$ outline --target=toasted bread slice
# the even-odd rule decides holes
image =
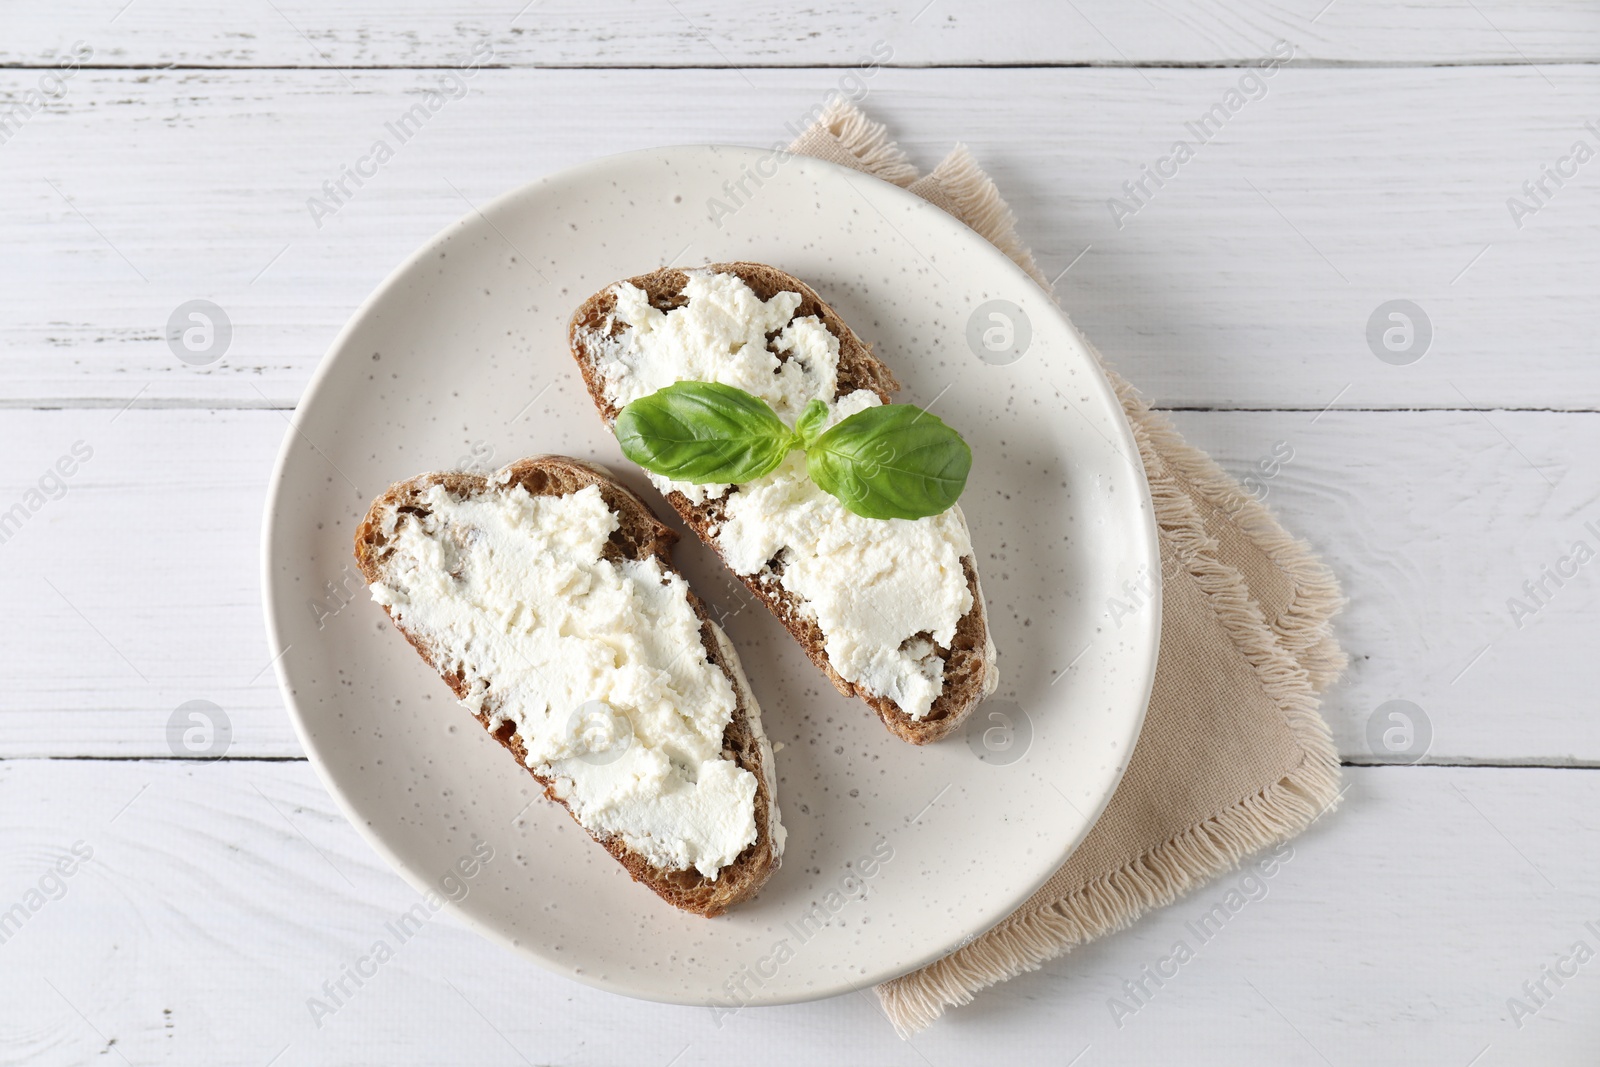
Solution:
[[[974,556],[961,559],[973,606],[961,617],[949,646],[934,645],[944,663],[943,690],[923,716],[915,718],[893,700],[839,676],[825,649],[825,635],[804,601],[782,586],[772,565],[739,577],[757,598],[764,602],[843,695],[862,697],[894,735],[918,745],[943,739],[959,727],[972,709],[998,686],[995,649],[991,639]],[[694,272],[737,275],[763,302],[782,292],[799,293],[800,302],[791,319],[815,315],[838,341],[839,353],[834,398],[867,389],[885,404],[899,385],[891,372],[830,306],[802,281],[771,266],[742,262],[711,264]],[[570,345],[591,396],[607,426],[613,426],[621,408],[606,395],[604,364],[607,346],[613,346],[631,328],[617,317],[615,284],[590,297],[575,313],[570,324]],[[714,534],[725,519],[724,497],[695,502],[674,489],[665,497],[708,546],[722,555]],[[626,281],[644,292],[654,308],[664,311],[683,306],[689,271],[665,268]],[[781,362],[788,357],[772,348],[768,345]]]
[[[775,797],[774,756],[761,727],[759,708],[734,650],[694,593],[687,592],[688,604],[700,621],[701,654],[731,682],[736,706],[723,735],[721,758],[754,775],[755,840],[709,878],[692,866],[665,870],[628,846],[618,834],[603,835],[584,829],[638,880],[677,908],[711,917],[754,895],[780,864],[783,834]],[[459,472],[425,474],[395,484],[375,501],[355,535],[355,555],[369,584],[394,580],[391,561],[402,524],[421,521],[428,513],[427,495],[439,485],[456,501],[522,488],[531,496],[561,497],[595,486],[620,523],[603,550],[602,560],[658,560],[663,572],[675,573],[669,552],[678,535],[658,520],[645,503],[603,469],[565,457],[545,456],[517,461],[491,477]],[[386,604],[383,609],[424,660],[439,671],[459,700],[467,701],[470,684],[460,668],[464,653],[413,629]],[[514,721],[503,719],[495,726],[496,698],[493,679],[480,679],[478,721],[527,768],[528,751]],[[548,797],[577,815],[558,795],[558,780],[529,769]],[[484,680],[488,685],[488,698],[482,698]]]

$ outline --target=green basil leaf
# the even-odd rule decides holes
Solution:
[[[815,439],[826,420],[829,413],[828,405],[824,401],[814,398],[806,405],[796,423],[795,434],[799,438],[801,447],[809,447]]]
[[[794,435],[766,402],[742,390],[717,383],[684,380],[627,404],[616,419],[615,432],[625,456],[649,471],[676,481],[699,484],[748,482],[771,472],[797,443]]]
[[[971,465],[971,450],[955,430],[914,405],[888,405],[869,408],[846,418],[817,438],[807,449],[807,471],[813,481],[855,514],[874,519],[902,518],[913,519],[940,514],[955,503],[964,489]]]

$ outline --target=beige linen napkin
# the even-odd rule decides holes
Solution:
[[[1169,903],[1264,847],[1294,836],[1338,800],[1340,768],[1328,728],[1318,712],[1319,693],[1339,675],[1346,661],[1329,625],[1342,602],[1332,573],[1206,455],[1185,443],[1165,417],[1152,411],[1090,345],[1125,408],[1146,469],[1159,530],[1163,593],[1159,662],[1147,716],[1129,767],[1108,806],[1078,849],[1035,895],[997,926],[940,960],[877,987],[884,1010],[903,1036],[928,1026],[950,1006],[969,1003],[976,991],[1030,970],[1092,939],[1127,926],[1149,909]],[[1015,231],[1012,213],[992,182],[960,144],[928,175],[920,177],[883,127],[837,96],[789,150],[842,164],[906,188],[953,215],[1010,256],[1048,292],[1049,286]]]

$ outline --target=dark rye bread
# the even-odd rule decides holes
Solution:
[[[890,699],[872,694],[837,675],[827,657],[821,628],[802,609],[801,600],[783,588],[772,564],[753,574],[738,577],[771,610],[843,696],[859,696],[874,709],[888,729],[902,739],[920,745],[940,740],[956,730],[975,706],[992,691],[997,677],[984,604],[973,557],[962,560],[973,606],[958,623],[952,645],[936,650],[945,663],[945,687],[922,720],[913,719]],[[873,391],[885,404],[900,386],[889,369],[818,294],[794,276],[765,264],[741,262],[710,264],[696,271],[736,274],[764,301],[781,292],[798,293],[802,298],[794,317],[817,316],[838,340],[840,349],[835,399],[861,388]],[[607,425],[613,425],[620,410],[605,397],[601,345],[630,328],[613,318],[616,301],[611,285],[588,299],[573,315],[569,331],[572,350],[590,394]],[[670,267],[626,280],[647,294],[653,306],[661,310],[683,306],[688,272]],[[718,550],[710,534],[723,520],[723,501],[717,498],[698,505],[674,490],[665,498],[709,547]]]
[[[654,867],[618,839],[593,838],[627,869],[632,876],[677,908],[711,917],[754,895],[780,864],[780,847],[774,836],[778,823],[771,752],[761,731],[759,710],[739,662],[718,643],[706,607],[691,590],[688,601],[700,620],[705,656],[730,678],[738,703],[723,738],[723,755],[756,776],[755,815],[758,838],[712,880],[690,867],[678,871]],[[654,555],[665,570],[672,571],[671,548],[678,535],[662,523],[639,497],[615,481],[604,469],[561,456],[539,456],[509,464],[510,485],[520,485],[535,496],[565,496],[594,484],[621,522],[605,550],[604,558],[640,560]],[[392,551],[384,533],[385,517],[399,510],[402,523],[407,513],[425,513],[424,496],[433,485],[441,485],[453,496],[462,499],[500,490],[494,479],[470,473],[448,472],[421,475],[395,484],[375,500],[355,535],[355,556],[368,583],[385,580],[385,562]],[[468,688],[461,674],[441,667],[441,650],[408,629],[385,608],[396,627],[461,700]],[[491,734],[527,769],[525,745],[508,720]],[[553,793],[552,779],[533,773],[548,798],[566,807]],[[491,723],[485,711],[474,716],[487,730]]]

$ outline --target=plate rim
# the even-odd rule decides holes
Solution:
[[[695,151],[744,156],[750,161],[771,157],[773,150],[705,141],[649,147],[601,156],[530,179],[507,190],[445,224],[396,264],[357,306],[324,351],[294,407],[269,475],[262,514],[260,569],[264,620],[278,691],[308,762],[344,817],[395,873],[420,894],[431,892],[432,882],[398,855],[352,803],[316,742],[287,677],[286,651],[278,620],[282,610],[273,577],[276,545],[274,535],[286,486],[285,475],[299,434],[298,417],[320,394],[351,337],[412,270],[450,237],[479,219],[491,227],[490,214],[547,182],[605,172],[628,161],[661,157],[662,153]],[[1163,597],[1157,521],[1145,467],[1130,421],[1093,348],[1049,290],[1042,288],[1010,257],[955,216],[944,215],[951,225],[971,232],[976,248],[1022,285],[1038,287],[1049,308],[1083,350],[1093,386],[1113,413],[1117,444],[1134,473],[1139,507],[1136,511],[1147,570],[1155,576],[1150,597],[1152,611],[1140,612],[1138,642],[1144,650],[1138,707],[1122,740],[1123,757],[1094,808],[1056,861],[992,923],[951,940],[912,963],[866,981],[840,981],[824,988],[756,996],[740,1002],[739,1007],[784,1005],[826,999],[909,974],[957,950],[1000,925],[1053,876],[1085,840],[1109,804],[1130,765],[1147,714],[1158,664]],[[603,991],[652,1002],[710,1007],[716,1003],[698,995],[675,995],[672,988],[647,989],[592,972],[540,951],[526,940],[515,941],[448,900],[442,909],[481,937],[553,973]],[[875,189],[918,209],[935,206],[901,186],[831,161],[794,153],[808,165],[837,172],[848,185],[855,176],[871,179]]]

